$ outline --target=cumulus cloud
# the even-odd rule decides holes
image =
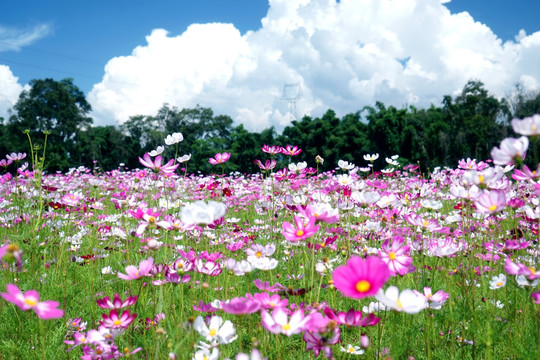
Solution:
[[[40,39],[49,36],[54,30],[50,24],[39,24],[32,27],[26,28],[20,28],[0,26],[0,52],[5,51],[18,51],[21,47],[29,45]]]
[[[88,95],[97,125],[115,120],[121,123],[136,114],[153,115],[165,103],[181,108],[199,105],[212,108],[216,113],[229,115],[252,131],[272,126],[281,129],[290,122],[289,101],[283,98],[284,84],[298,83],[301,96],[296,103],[297,113],[319,116],[330,107],[340,115],[358,110],[379,100],[396,106],[412,104],[422,107],[440,103],[443,95],[458,92],[469,79],[480,79],[492,93],[505,96],[519,80],[527,87],[538,87],[540,76],[537,60],[540,56],[540,32],[528,35],[521,31],[513,41],[503,43],[486,25],[476,21],[466,12],[452,15],[441,0],[340,0],[270,0],[268,13],[261,21],[261,29],[242,34],[231,24],[193,24],[183,34],[173,35],[162,29],[155,29],[146,39],[146,44],[136,47],[130,55],[111,59],[106,66],[104,78]]]
[[[0,116],[7,120],[9,116],[8,110],[10,110],[17,101],[20,93],[24,90],[23,86],[18,83],[18,78],[13,75],[9,67],[4,65],[0,65],[0,90],[1,88],[0,97]]]

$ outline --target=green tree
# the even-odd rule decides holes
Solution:
[[[35,144],[42,144],[43,132],[50,131],[45,162],[47,170],[64,170],[75,164],[77,148],[76,144],[80,133],[91,126],[93,120],[86,115],[91,111],[91,106],[86,100],[84,93],[74,84],[72,79],[65,79],[58,81],[48,78],[43,80],[39,79],[29,81],[30,89],[22,91],[17,102],[14,106],[15,114],[10,117],[8,125],[9,131],[13,137],[14,151],[28,151],[26,135],[21,134],[23,130],[28,129]]]

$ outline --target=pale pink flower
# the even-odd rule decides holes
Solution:
[[[223,152],[225,153],[219,153],[215,154],[214,158],[209,158],[209,163],[213,165],[216,165],[224,163],[230,159],[231,154],[229,153]]]
[[[118,277],[125,280],[132,280],[137,279],[141,277],[146,276],[149,274],[153,267],[154,262],[152,257],[141,261],[138,268],[132,265],[126,267],[126,274],[118,273]]]
[[[493,214],[502,210],[506,207],[506,197],[504,192],[500,190],[484,190],[477,198],[475,204],[478,211],[484,214]]]
[[[540,114],[536,114],[530,117],[526,117],[521,120],[516,118],[511,121],[512,129],[518,134],[528,136],[535,136],[540,135]]]
[[[509,165],[513,164],[517,161],[522,161],[525,157],[526,152],[529,144],[529,139],[524,136],[517,139],[515,138],[506,138],[501,141],[499,148],[495,147],[491,150],[491,155],[494,164],[499,165]]]
[[[281,333],[290,336],[294,334],[298,334],[304,331],[304,327],[311,317],[309,315],[305,316],[302,309],[297,310],[291,315],[290,320],[286,312],[282,307],[278,307],[273,310],[271,315],[264,309],[261,311],[262,325],[265,329],[275,334]]]

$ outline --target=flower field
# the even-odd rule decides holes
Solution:
[[[322,158],[313,159],[313,164],[295,163],[294,156],[303,150],[297,147],[265,146],[262,150],[267,157],[257,161],[261,174],[222,174],[222,165],[235,154],[222,153],[209,160],[217,172],[209,176],[186,172],[187,156],[165,162],[157,150],[141,157],[141,170],[119,169],[107,172],[81,167],[62,174],[44,175],[36,155],[12,154],[1,161],[4,170],[0,182],[0,359],[11,359],[215,359],[536,359],[540,357],[539,227],[540,207],[540,169],[532,170],[524,164],[526,151],[538,146],[535,129],[540,129],[540,116],[515,121],[514,130],[523,137],[504,139],[485,162],[465,158],[453,169],[434,169],[429,175],[419,173],[417,165],[401,164],[398,156],[386,159],[386,169],[375,169],[376,154],[368,154],[355,165],[341,160],[334,171],[321,173],[316,169]],[[274,158],[284,155],[289,163],[280,171]],[[183,138],[180,133],[167,138],[166,145],[178,144]]]

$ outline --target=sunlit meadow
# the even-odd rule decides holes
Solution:
[[[219,153],[208,161],[215,166],[215,175],[202,176],[189,166],[190,155],[163,160],[161,147],[140,157],[141,169],[103,172],[98,169],[76,168],[62,174],[45,174],[42,150],[10,154],[0,161],[3,172],[0,181],[0,359],[207,359],[539,359],[540,303],[538,258],[540,170],[523,164],[537,163],[540,116],[511,121],[520,138],[507,138],[491,151],[492,159],[463,159],[454,169],[438,168],[425,175],[419,172],[419,164],[405,164],[397,154],[385,160],[386,168],[375,167],[378,154],[367,154],[353,164],[341,160],[334,171],[322,172],[317,169],[325,160],[318,156],[311,164],[294,161],[302,148],[266,145],[254,151],[260,174],[223,174],[227,162],[235,154]],[[181,148],[182,134],[175,133],[164,139],[164,145]]]

